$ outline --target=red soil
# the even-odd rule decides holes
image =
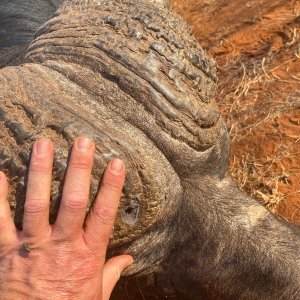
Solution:
[[[272,0],[251,1],[235,0],[175,0],[174,8],[191,26],[194,34],[209,55],[215,59],[219,66],[219,90],[217,99],[231,135],[232,145],[231,158],[231,170],[239,185],[248,193],[260,200],[274,212],[294,223],[300,224],[300,1]]]

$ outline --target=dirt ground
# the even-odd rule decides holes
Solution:
[[[223,116],[226,120],[232,143],[231,160],[231,172],[242,189],[261,201],[274,212],[282,216],[293,223],[300,224],[300,0],[255,0],[251,1],[237,0],[175,0],[174,8],[191,26],[194,34],[209,55],[215,59],[219,66],[219,90],[217,94],[218,100]]]
[[[242,189],[265,204],[271,211],[282,216],[292,223],[300,224],[300,0],[175,0],[173,9],[178,13],[190,24],[194,34],[209,56],[214,58],[219,66],[219,89],[217,95],[217,100],[228,127],[232,141],[231,158],[231,172]],[[141,281],[135,285],[135,298],[132,293],[127,299],[159,299],[148,296],[146,283]]]

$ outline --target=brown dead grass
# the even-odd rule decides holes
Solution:
[[[235,70],[230,66],[231,70],[226,70],[226,72],[238,75],[229,79],[233,89],[228,93],[228,85],[221,84],[223,88],[220,93],[222,112],[226,119],[233,145],[231,172],[243,190],[261,201],[274,212],[283,199],[289,196],[289,192],[283,192],[280,188],[282,183],[289,184],[289,171],[284,162],[285,157],[295,157],[295,147],[300,141],[299,134],[295,129],[294,136],[290,135],[283,137],[284,131],[276,125],[276,120],[283,118],[288,113],[300,108],[300,95],[297,88],[292,90],[289,86],[297,86],[300,82],[295,74],[286,79],[279,77],[276,73],[281,67],[298,59],[296,49],[286,49],[290,54],[291,59],[274,67],[272,63],[275,57],[273,53],[267,58],[246,64],[242,62]],[[249,152],[238,155],[242,152],[238,147],[245,147]],[[263,137],[267,135],[274,140],[268,141]],[[251,152],[246,143],[254,147]],[[256,143],[251,140],[253,137],[258,139]],[[263,145],[256,144],[263,143]]]
[[[300,1],[263,0],[259,1],[191,0],[177,0],[174,5],[175,10],[181,14],[193,28],[194,34],[210,55],[214,57],[219,65],[219,87],[217,99],[229,130],[232,143],[230,171],[243,190],[263,203],[272,211],[279,213],[284,217],[295,223],[300,223],[300,212],[296,215],[288,208],[296,203],[298,207],[300,185],[299,181],[300,175],[300,128],[299,124],[300,94]],[[285,210],[279,207],[284,202]]]
[[[289,174],[283,161],[287,157],[295,156],[295,151],[294,147],[300,140],[299,136],[296,131],[294,137],[289,136],[291,140],[287,141],[281,137],[275,145],[271,142],[265,141],[263,137],[268,133],[269,136],[281,135],[275,121],[286,113],[300,108],[300,96],[297,90],[293,93],[288,86],[286,91],[274,89],[274,87],[290,85],[298,85],[300,82],[295,76],[287,80],[281,78],[274,73],[282,66],[271,66],[275,55],[272,53],[269,57],[249,63],[245,62],[238,62],[238,64],[230,65],[229,69],[225,68],[221,71],[233,75],[228,78],[228,81],[220,84],[219,102],[229,130],[233,146],[231,168],[232,174],[242,189],[254,197],[260,200],[269,208],[275,212],[278,205],[288,194],[281,191],[280,186],[282,182],[288,185],[288,180]],[[254,153],[245,143],[253,144],[251,137],[260,131],[265,131],[261,133],[262,137],[258,137],[258,142],[264,142],[264,148],[270,155],[262,155],[262,151]],[[240,155],[240,148],[241,146],[250,151]],[[261,148],[258,144],[254,146],[257,149]],[[294,51],[295,60],[298,54]],[[269,132],[266,132],[266,128],[270,128]],[[295,50],[289,49],[290,53]]]

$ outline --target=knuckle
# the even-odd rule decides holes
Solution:
[[[62,204],[63,208],[64,208],[69,211],[74,212],[83,211],[87,209],[87,197],[81,192],[74,192],[69,194],[63,199]]]
[[[82,157],[77,157],[71,160],[70,165],[71,168],[76,169],[87,170],[91,168],[92,164],[92,160],[91,158],[86,156],[87,157],[80,156]]]
[[[39,160],[34,159],[30,164],[30,173],[48,174],[51,173],[51,167],[47,160]]]
[[[37,199],[31,199],[26,201],[24,207],[24,212],[27,213],[38,213],[43,212],[48,209],[49,203],[45,201],[46,200],[39,198],[35,198]]]
[[[118,180],[110,178],[104,178],[102,182],[102,188],[113,191],[120,192],[122,188],[122,186]]]
[[[94,210],[94,211],[96,218],[101,225],[109,226],[113,224],[115,220],[116,212],[116,210],[110,207],[101,205],[102,206],[100,206]]]

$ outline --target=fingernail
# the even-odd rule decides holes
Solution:
[[[51,143],[50,140],[40,140],[36,143],[35,150],[37,151],[35,151],[37,155],[44,155],[49,153]]]
[[[93,143],[91,139],[84,137],[79,137],[76,141],[76,145],[79,150],[86,151],[90,150],[92,147]]]
[[[134,258],[130,256],[128,259],[128,262],[127,260],[128,267],[132,264],[134,260],[132,259]]]
[[[112,160],[110,164],[110,169],[115,175],[119,175],[123,169],[124,164],[123,161],[117,158],[116,158]]]
[[[133,262],[134,261],[132,256],[128,256],[128,258],[126,262],[126,266],[125,269],[129,268],[132,264]]]

